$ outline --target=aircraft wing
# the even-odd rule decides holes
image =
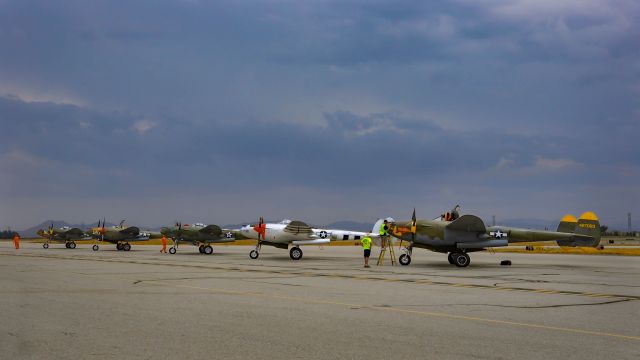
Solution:
[[[72,228],[66,231],[65,231],[64,235],[69,239],[76,239],[85,238],[86,233],[82,229],[75,227],[77,228]]]
[[[132,226],[118,231],[121,232],[119,233],[130,235],[137,235],[140,233],[140,229],[138,227]]]
[[[282,231],[297,235],[302,234],[313,235],[313,229],[307,224],[301,221],[291,221]]]
[[[479,217],[472,215],[468,215],[463,215],[457,219],[453,221],[446,226],[446,229],[451,230],[470,232],[477,233],[486,233],[486,228],[483,221]]]
[[[200,233],[209,235],[222,236],[222,230],[219,226],[215,225],[209,225],[199,230]]]

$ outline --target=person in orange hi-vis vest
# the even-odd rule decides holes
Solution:
[[[20,237],[18,233],[17,232],[13,238],[13,242],[14,242],[15,249],[19,249],[20,247]]]
[[[162,253],[167,253],[166,247],[167,245],[167,240],[166,236],[163,235],[162,240],[161,238],[162,246],[162,247],[160,251]]]

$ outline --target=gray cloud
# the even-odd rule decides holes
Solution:
[[[61,211],[72,220],[89,212],[114,215],[129,208],[144,222],[171,221],[181,214],[213,213],[224,222],[238,222],[259,212],[293,213],[330,221],[343,217],[356,220],[424,205],[426,213],[435,213],[454,202],[466,204],[470,210],[543,217],[552,211],[593,209],[614,216],[637,210],[640,149],[630,137],[640,131],[640,91],[638,39],[640,10],[634,1],[551,2],[547,1],[456,1],[431,3],[412,1],[269,2],[141,1],[136,3],[7,1],[0,3],[0,123],[7,137],[0,147],[2,198],[7,205],[0,207],[2,218],[11,223],[28,225],[48,213]]]

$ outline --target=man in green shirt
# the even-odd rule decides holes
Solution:
[[[364,265],[365,269],[370,267],[368,263],[371,251],[371,245],[372,241],[370,237],[366,236],[361,239],[361,241],[362,247],[364,251]]]
[[[381,240],[381,246],[384,250],[388,244],[389,238],[389,232],[390,228],[389,225],[388,220],[385,219],[382,224],[381,224],[379,229],[379,233]]]

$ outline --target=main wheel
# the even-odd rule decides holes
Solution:
[[[74,242],[70,242],[69,244],[69,248],[71,249],[75,249],[76,247],[76,243]]]
[[[200,245],[198,249],[200,254],[204,253],[204,246],[202,245]]]
[[[453,255],[452,257],[453,253],[449,253],[448,256],[448,262],[453,265],[454,264]]]
[[[92,247],[93,252],[94,251],[98,251],[99,250],[99,246],[96,244],[95,243]]]
[[[69,244],[67,241],[65,244],[66,249],[67,248],[69,248]]]
[[[211,255],[213,252],[213,248],[209,245],[205,246],[204,245],[203,250],[204,254]]]
[[[117,250],[122,250],[123,248],[123,244],[119,243],[118,242],[116,246]]]
[[[259,252],[255,250],[252,250],[250,253],[250,258],[253,259],[257,259],[259,256]]]
[[[470,261],[470,257],[465,253],[459,253],[453,255],[454,264],[458,267],[466,267],[469,265]]]
[[[126,251],[130,251],[131,249],[131,245],[129,243],[125,243],[122,247],[123,250]]]
[[[294,247],[290,249],[290,256],[292,260],[299,260],[302,258],[303,254],[302,250],[298,247]]]
[[[49,248],[49,244],[48,243],[44,243],[43,246],[44,249],[48,249]]]
[[[171,254],[175,254],[177,250],[175,247],[176,246],[169,248],[169,253]]]
[[[406,266],[410,264],[411,262],[411,256],[407,254],[403,254],[399,257],[399,261],[401,265]]]

